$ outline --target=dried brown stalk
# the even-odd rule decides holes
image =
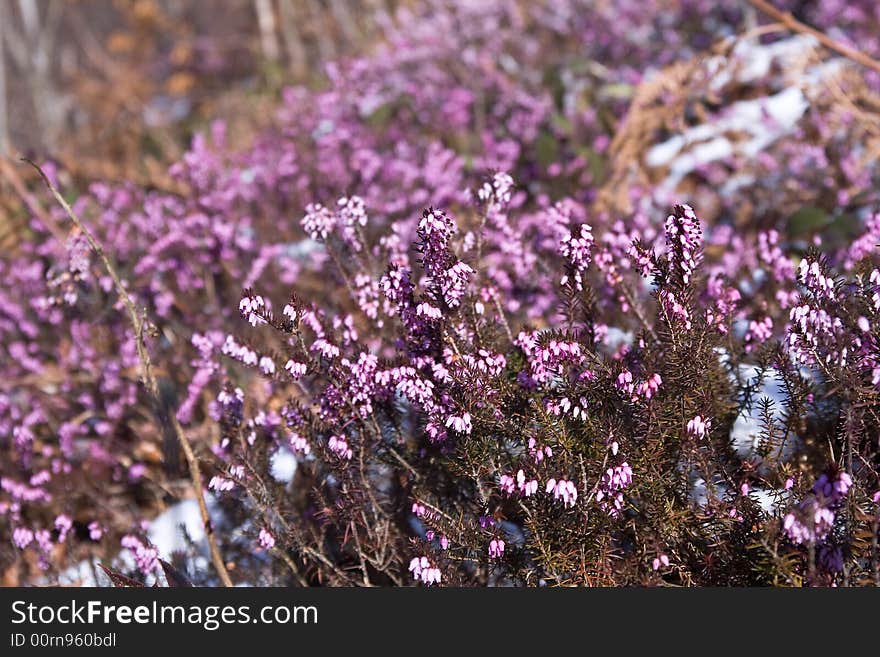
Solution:
[[[790,13],[781,11],[765,0],[747,0],[751,5],[793,31],[809,35],[813,37],[823,46],[851,60],[875,71],[880,72],[880,62],[858,50],[833,39],[824,33],[799,21]]]

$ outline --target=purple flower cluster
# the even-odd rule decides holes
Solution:
[[[834,525],[836,516],[835,511],[841,504],[851,488],[853,482],[851,476],[845,472],[840,472],[833,479],[823,472],[812,488],[812,493],[800,503],[796,509],[786,514],[783,521],[783,527],[790,540],[796,544],[817,544],[825,540]]]
[[[409,570],[415,580],[420,581],[427,585],[441,584],[442,575],[441,571],[434,565],[430,561],[425,555],[420,557],[414,557],[409,564]]]
[[[625,460],[621,465],[608,468],[602,476],[596,495],[596,500],[611,517],[618,517],[622,511],[624,502],[623,491],[632,483],[633,471]]]

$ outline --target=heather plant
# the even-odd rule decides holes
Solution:
[[[844,60],[825,60],[810,43],[776,34],[732,36],[754,26],[743,2],[695,3],[423,3],[388,22],[376,53],[327,65],[325,85],[285,90],[272,125],[246,148],[233,148],[222,121],[201,132],[169,173],[182,192],[100,182],[76,191],[64,170],[44,164],[49,182],[72,196],[71,214],[24,189],[25,238],[1,259],[0,332],[4,376],[0,389],[0,532],[9,537],[0,564],[17,582],[69,581],[71,564],[103,562],[117,582],[189,579],[197,584],[234,583],[316,585],[859,585],[880,583],[878,443],[878,243],[875,80]],[[174,550],[159,546],[159,518],[193,497],[205,500],[209,521],[174,528]],[[878,20],[871,3],[856,3],[836,27],[856,38]],[[832,15],[810,4],[798,16],[824,27]],[[758,128],[743,144],[736,138],[753,110]],[[205,480],[193,475],[189,444]],[[96,257],[89,234],[110,258]]]

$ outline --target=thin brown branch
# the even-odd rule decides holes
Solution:
[[[860,51],[834,39],[822,32],[797,20],[791,13],[781,11],[765,0],[747,0],[752,6],[771,17],[791,30],[800,33],[807,34],[813,37],[824,47],[868,68],[880,73],[880,62]]]
[[[144,339],[144,324],[114,265],[105,252],[101,244],[76,214],[39,166],[27,158],[22,159],[29,164],[40,174],[46,186],[74,224],[82,233],[110,276],[118,293],[126,308],[135,334],[135,342],[142,370],[142,379],[155,404],[158,413],[162,412],[162,407],[158,383],[153,371],[153,367]],[[167,419],[173,430],[187,461],[190,478],[198,504],[201,517],[214,566],[224,586],[233,586],[225,564],[219,551],[205,500],[201,471],[196,455],[177,418],[172,412]]]
[[[64,232],[41,206],[35,197],[30,193],[19,175],[12,165],[7,163],[6,158],[0,157],[0,179],[6,180],[12,187],[14,191],[22,200],[25,204],[28,210],[36,217],[53,236],[63,244],[66,242],[66,237]]]

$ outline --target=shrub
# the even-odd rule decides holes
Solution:
[[[131,577],[153,579],[167,560],[197,584],[217,584],[199,521],[168,549],[159,545],[157,516],[191,495],[174,423],[180,423],[204,470],[214,539],[235,582],[252,584],[601,585],[849,585],[878,583],[878,294],[876,167],[866,155],[877,144],[875,80],[841,63],[837,73],[796,39],[724,41],[711,58],[691,55],[743,25],[738,3],[631,3],[610,8],[503,3],[422,7],[399,17],[374,56],[330,65],[325,89],[288,89],[272,128],[245,150],[228,148],[223,123],[215,123],[169,171],[187,194],[98,182],[79,194],[72,208],[106,248],[145,324],[159,401],[142,386],[138,339],[110,275],[80,230],[64,231],[64,210],[43,211],[31,198],[23,239],[0,262],[0,347],[4,355],[0,402],[0,532],[9,537],[0,562],[16,582],[67,581],[70,565],[100,559]],[[752,101],[773,107],[780,94],[798,112],[761,118],[744,146],[736,137]],[[676,135],[691,129],[717,139],[715,154]],[[790,55],[817,86],[792,89]],[[852,4],[864,25],[877,24],[872,2]],[[636,28],[662,36],[624,48]],[[49,164],[45,171],[58,187],[68,179]],[[673,17],[681,29],[664,28],[660,15]]]

